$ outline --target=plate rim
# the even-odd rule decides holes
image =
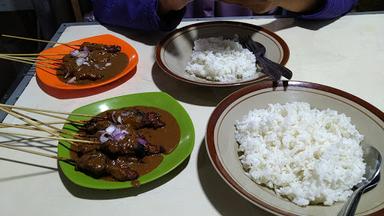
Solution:
[[[162,172],[157,176],[151,179],[140,183],[140,186],[156,180],[162,177],[168,173],[175,169],[187,159],[192,153],[194,148],[195,142],[195,131],[194,127],[193,122],[189,114],[185,109],[178,101],[168,94],[164,92],[144,92],[142,93],[137,93],[125,95],[118,96],[97,101],[83,105],[71,111],[75,113],[81,108],[88,106],[92,106],[112,100],[119,100],[124,99],[131,96],[138,97],[142,95],[148,95],[152,97],[161,96],[169,99],[174,101],[179,107],[181,112],[183,112],[187,121],[187,127],[191,127],[191,131],[186,134],[191,138],[186,147],[185,153],[181,154],[181,158],[175,162],[171,164],[169,168]],[[103,185],[92,185],[85,183],[85,184],[81,181],[75,180],[69,177],[62,167],[65,162],[59,160],[59,169],[68,180],[74,184],[82,187],[87,188],[101,190],[106,190],[127,189],[135,187],[131,183],[131,181],[114,182],[110,181],[104,181],[107,182],[113,182],[107,186],[105,186],[105,182]],[[58,145],[58,155],[64,151],[68,145],[68,143],[63,143]],[[174,152],[169,153],[165,156],[170,155]],[[76,116],[71,116],[74,118],[79,118]],[[176,121],[178,119],[171,113],[175,117]],[[63,124],[63,129],[65,126]],[[93,178],[88,176],[86,177]],[[168,112],[168,110],[164,110]]]
[[[283,88],[285,92],[288,87],[296,87],[308,89],[313,89],[327,92],[347,99],[354,102],[363,107],[384,122],[384,113],[373,105],[362,99],[345,91],[329,86],[311,82],[290,80],[292,81],[283,81],[279,82],[265,81],[254,84],[240,89],[232,93],[225,98],[216,106],[209,119],[207,124],[205,140],[205,147],[206,147],[208,156],[214,168],[221,177],[232,189],[250,202],[267,211],[274,214],[294,216],[295,214],[282,210],[263,202],[245,190],[231,177],[230,173],[226,171],[218,156],[214,140],[214,132],[216,124],[224,111],[237,99],[250,93],[261,90],[271,88],[275,90],[277,88]],[[384,214],[384,208],[383,208],[373,213],[375,215],[379,215]]]
[[[185,26],[181,28],[175,30],[166,35],[166,36],[157,43],[155,51],[156,57],[156,62],[163,71],[170,76],[178,80],[192,84],[201,86],[214,87],[227,87],[247,85],[249,84],[261,82],[269,78],[268,76],[263,74],[257,78],[243,81],[235,83],[208,83],[200,82],[188,79],[177,75],[168,69],[168,67],[162,62],[161,55],[164,45],[171,39],[185,31],[196,28],[214,25],[233,25],[248,28],[254,29],[256,31],[260,31],[265,33],[277,41],[281,45],[283,52],[283,57],[280,64],[285,65],[289,59],[290,53],[289,48],[287,44],[280,36],[273,32],[263,27],[253,24],[235,21],[209,21],[207,22],[201,22]]]
[[[126,69],[112,77],[104,81],[97,83],[89,85],[88,84],[82,85],[78,85],[56,86],[49,82],[43,81],[46,78],[40,78],[42,77],[44,72],[41,72],[42,69],[36,67],[36,75],[37,79],[45,85],[51,88],[68,91],[73,90],[85,90],[97,88],[114,82],[122,78],[132,72],[138,64],[139,60],[139,56],[137,51],[136,48],[126,41],[111,34],[101,34],[93,36],[92,36],[71,41],[65,44],[70,44],[78,42],[76,41],[84,40],[93,38],[104,37],[111,37],[114,39],[123,43],[131,49],[132,49],[133,55],[129,56],[127,56],[129,61],[127,67],[126,65]],[[50,47],[52,48],[45,49],[40,52],[39,55],[44,53],[45,52],[50,49],[54,48],[56,47]],[[58,45],[61,46],[66,46],[64,45]],[[65,84],[65,83],[61,81],[61,82]]]

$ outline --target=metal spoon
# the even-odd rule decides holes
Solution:
[[[265,57],[266,49],[264,45],[251,39],[252,38],[249,38],[243,41],[243,45],[252,52],[256,56],[256,60],[258,64],[262,67],[262,72],[272,77],[273,80],[276,81],[280,80],[281,76],[283,76],[288,79],[291,79],[293,74],[289,69],[282,65],[272,61]]]
[[[358,184],[354,186],[354,192],[344,205],[338,214],[338,216],[354,216],[359,201],[362,194],[376,186],[378,184],[380,176],[380,170],[381,162],[382,158],[380,152],[375,148],[371,146],[363,146],[363,157],[366,164],[366,170],[364,176],[366,179]]]

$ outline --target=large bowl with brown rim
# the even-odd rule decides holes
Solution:
[[[275,194],[273,190],[255,183],[246,175],[239,160],[237,151],[238,145],[235,140],[234,135],[235,128],[234,125],[235,121],[240,119],[252,109],[258,109],[267,108],[268,104],[295,102],[306,102],[310,104],[312,108],[316,108],[321,110],[329,108],[345,114],[350,117],[352,122],[364,137],[363,144],[371,145],[375,147],[384,155],[384,113],[369,103],[355,96],[343,91],[327,86],[313,83],[296,81],[287,81],[278,84],[265,81],[241,89],[231,94],[220,103],[213,112],[208,123],[206,135],[206,147],[211,161],[216,170],[231,188],[248,200],[263,209],[272,213],[279,215],[336,215],[344,203],[338,202],[331,206],[315,205],[310,205],[306,207],[302,207],[298,206],[286,199]],[[380,181],[374,189],[363,194],[357,209],[356,215],[384,215],[384,181]]]
[[[237,37],[241,38],[250,37],[255,41],[259,42],[266,47],[266,57],[273,61],[284,65],[288,61],[289,55],[289,50],[287,45],[282,38],[267,29],[254,25],[240,22],[224,21],[216,21],[214,22],[203,22],[189,25],[174,31],[169,34],[159,42],[156,48],[156,61],[159,66],[164,72],[172,77],[181,81],[202,86],[221,87],[244,85],[253,83],[268,79],[266,75],[259,73],[254,78],[241,81],[225,82],[218,82],[192,76],[185,72],[186,66],[191,56],[195,40],[203,38],[214,37],[233,38]]]

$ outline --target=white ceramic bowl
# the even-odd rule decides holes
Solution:
[[[268,77],[260,73],[260,76],[248,80],[224,83],[206,80],[201,78],[194,77],[185,72],[185,68],[191,56],[194,43],[194,41],[201,38],[214,37],[235,38],[235,34],[241,38],[249,36],[254,40],[263,44],[266,48],[266,57],[273,61],[284,65],[288,61],[289,55],[289,50],[287,44],[276,34],[264,28],[250,24],[238,22],[222,21],[217,21],[215,22],[204,22],[190,25],[176,30],[172,32],[159,42],[156,48],[156,60],[161,69],[169,75],[181,81],[203,86],[220,87],[224,87],[240,85],[245,85],[267,79]]]
[[[280,83],[277,85],[265,81],[241,89],[230,95],[221,102],[212,113],[208,123],[206,135],[206,145],[209,156],[214,167],[221,176],[234,190],[247,199],[258,206],[270,212],[280,215],[336,215],[344,203],[337,203],[331,206],[312,205],[305,207],[301,207],[296,205],[284,198],[277,196],[274,191],[259,185],[252,181],[245,173],[239,160],[237,151],[238,145],[235,140],[234,135],[235,128],[234,123],[253,109],[267,108],[267,104],[273,104],[277,103],[284,104],[288,102],[306,102],[310,104],[312,108],[322,109],[321,110],[329,108],[345,114],[350,117],[352,122],[364,137],[363,144],[371,145],[375,147],[384,155],[384,113],[370,104],[350,94],[334,88],[318,84],[305,82],[292,81]],[[384,215],[384,182],[380,181],[376,187],[367,193],[363,194],[357,209],[356,215],[366,215],[374,213],[378,215]]]

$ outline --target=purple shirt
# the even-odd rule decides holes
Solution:
[[[174,29],[179,23],[183,17],[212,17],[235,16],[251,16],[252,12],[248,9],[237,5],[229,4],[212,0],[195,0],[189,4],[187,6],[184,10],[171,12],[163,17],[159,17],[157,13],[157,0],[93,0],[94,14],[97,20],[102,23],[149,31],[161,30],[166,31]],[[318,10],[310,14],[291,14],[295,17],[305,19],[330,19],[341,16],[351,10],[357,0],[325,0],[324,5]]]

